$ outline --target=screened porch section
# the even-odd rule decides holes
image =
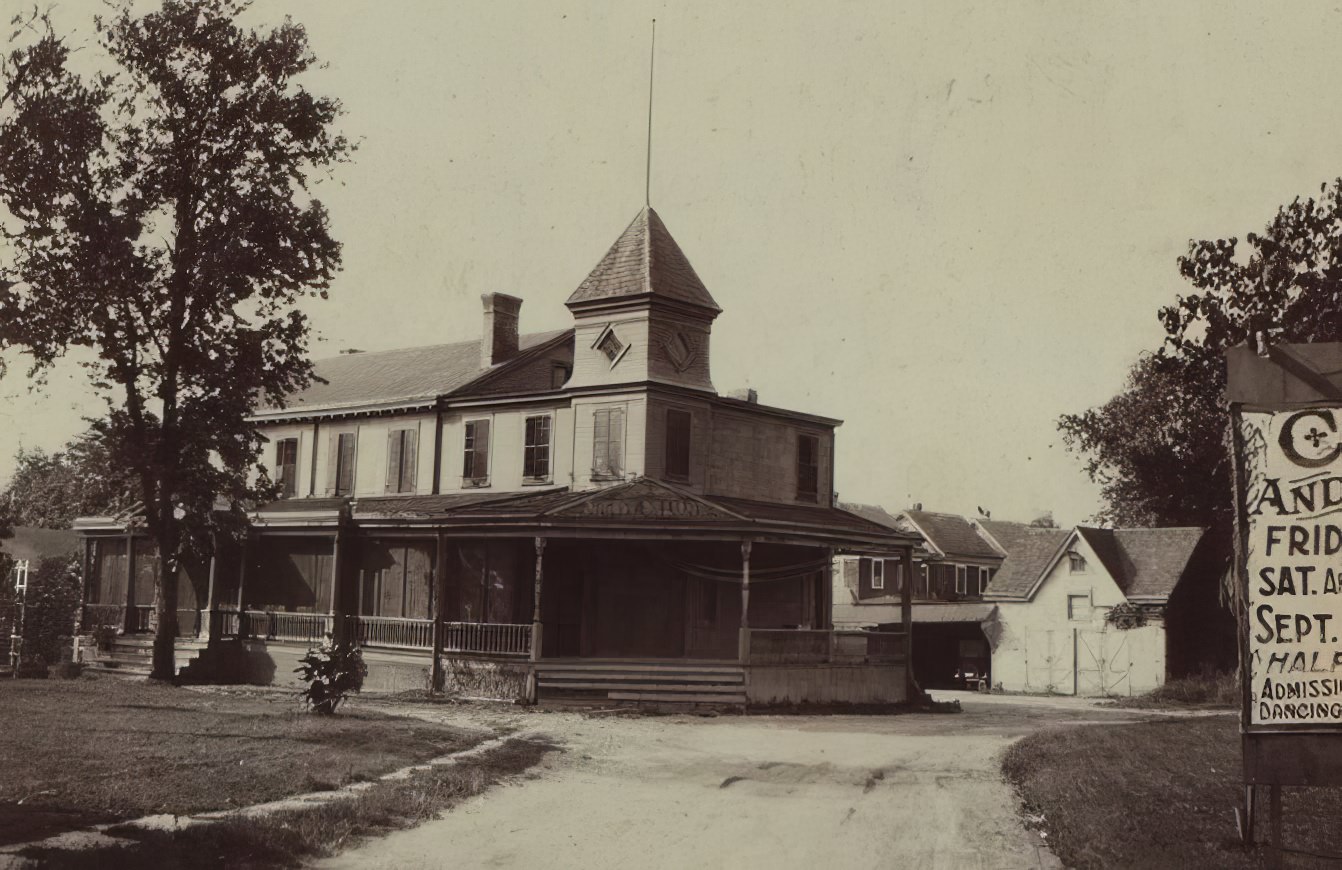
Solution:
[[[155,586],[161,566],[155,541],[142,535],[120,534],[85,538],[85,592],[81,618],[84,631],[90,632],[104,626],[128,634],[151,633],[157,625]],[[208,607],[208,566],[185,564],[179,568],[177,587],[177,619],[179,637],[202,636],[208,624],[204,614]]]

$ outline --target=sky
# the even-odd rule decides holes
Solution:
[[[1342,174],[1338,44],[1342,15],[1332,4],[963,2],[499,2],[256,0],[250,20],[273,23],[287,13],[307,27],[315,53],[329,63],[307,85],[344,101],[343,131],[360,141],[355,159],[315,192],[329,206],[346,265],[328,300],[308,307],[320,339],[313,356],[473,339],[480,332],[481,292],[521,295],[524,332],[568,326],[564,301],[644,204],[650,19],[658,19],[650,187],[653,204],[724,311],[712,330],[712,371],[718,391],[753,386],[763,403],[840,418],[836,478],[840,499],[1025,520],[1049,510],[1063,525],[1084,521],[1100,507],[1099,492],[1057,433],[1057,417],[1102,403],[1120,388],[1129,365],[1163,340],[1156,311],[1188,290],[1176,267],[1191,238],[1241,237],[1267,224],[1277,207]],[[18,447],[58,448],[100,406],[73,365],[58,369],[40,393],[29,393],[21,360],[0,383],[0,482],[10,474]],[[62,0],[56,22],[88,42],[97,0]]]

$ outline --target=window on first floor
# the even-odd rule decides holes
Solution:
[[[472,420],[465,423],[464,427],[463,478],[463,486],[474,487],[487,486],[489,481],[489,462],[490,420]]]
[[[668,478],[679,480],[688,480],[690,476],[692,414],[684,409],[668,409],[666,413],[665,473]]]
[[[1087,621],[1090,617],[1090,598],[1088,594],[1069,594],[1067,598],[1068,619],[1074,621]]]
[[[818,502],[819,466],[819,439],[816,435],[799,434],[797,442],[796,467],[797,480],[796,491],[797,501]]]
[[[410,493],[416,490],[417,458],[417,430],[412,428],[391,430],[388,434],[388,461],[385,491],[389,493]]]
[[[297,494],[298,451],[299,443],[297,437],[278,440],[276,447],[276,483],[280,486],[280,498],[294,498]]]
[[[873,590],[883,590],[885,587],[885,573],[884,568],[885,564],[885,560],[879,559],[873,559],[871,562],[871,586]]]
[[[610,479],[623,477],[624,415],[624,408],[598,408],[593,413],[593,453],[592,476],[598,479]]]
[[[552,418],[548,415],[528,416],[525,421],[524,476],[529,482],[549,481],[551,477],[550,461]]]

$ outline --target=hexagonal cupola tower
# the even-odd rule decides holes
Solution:
[[[654,209],[645,206],[566,302],[575,319],[574,370],[567,387],[580,387],[636,383],[650,381],[715,392],[711,381],[709,356],[711,323],[722,312]]]

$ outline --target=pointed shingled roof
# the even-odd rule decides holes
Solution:
[[[649,206],[642,209],[600,261],[567,300],[567,305],[645,295],[670,299],[718,312],[722,310],[709,293],[663,222],[653,209]]]

